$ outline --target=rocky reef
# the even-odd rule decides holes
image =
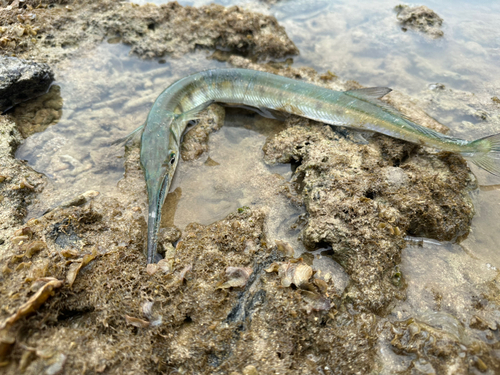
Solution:
[[[486,283],[470,308],[473,319],[460,319],[440,310],[409,317],[393,307],[404,302],[409,288],[400,259],[409,235],[456,243],[468,235],[474,210],[470,196],[477,182],[460,155],[443,153],[381,135],[357,132],[283,114],[283,123],[268,136],[261,155],[268,165],[291,164],[290,178],[274,175],[265,182],[270,195],[279,196],[303,211],[294,224],[307,251],[298,255],[290,244],[270,236],[271,209],[264,204],[247,205],[210,224],[191,223],[181,230],[165,220],[160,236],[163,261],[146,267],[144,253],[147,202],[137,143],[125,145],[125,174],[112,192],[86,191],[26,221],[26,211],[51,181],[14,157],[14,152],[24,138],[58,121],[64,112],[57,87],[44,96],[25,103],[0,118],[0,301],[0,365],[7,374],[107,373],[111,374],[172,373],[268,374],[277,373],[308,374],[381,373],[390,369],[381,359],[399,363],[391,368],[402,373],[442,371],[452,368],[458,373],[477,371],[493,373],[500,367],[496,352],[500,338],[493,316],[498,302],[498,280]],[[65,60],[105,39],[129,44],[133,53],[143,58],[165,59],[205,47],[232,66],[260,70],[304,80],[339,91],[361,86],[355,81],[345,81],[332,74],[319,74],[309,67],[295,68],[284,62],[258,63],[259,59],[278,58],[299,52],[273,17],[215,5],[197,8],[183,7],[174,2],[162,6],[123,4],[108,1],[64,3],[44,2],[37,8],[35,2],[13,2],[1,14],[3,20],[36,13],[30,24],[38,37],[32,49],[24,32],[3,50],[58,63],[56,71],[64,68]],[[211,106],[201,114],[199,123],[185,135],[182,146],[184,163],[191,166],[204,157],[209,166],[218,164],[208,156],[211,136],[221,129],[229,111],[222,106]],[[447,129],[410,102],[406,96],[396,92],[383,99],[422,124],[443,132]],[[336,262],[338,268],[322,267],[321,258]],[[12,36],[17,23],[10,23],[5,35]],[[343,286],[335,273],[344,273],[348,281]],[[91,106],[91,122],[101,108]],[[275,126],[275,119],[261,126]]]

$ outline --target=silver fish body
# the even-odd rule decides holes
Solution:
[[[146,179],[149,203],[148,228],[147,262],[152,263],[162,258],[157,254],[157,237],[161,216],[161,210],[178,162],[181,137],[189,121],[196,118],[197,113],[214,102],[228,103],[287,112],[331,125],[344,126],[362,130],[369,130],[397,138],[446,151],[459,152],[490,173],[500,175],[500,134],[473,141],[468,141],[448,136],[414,123],[396,110],[378,99],[392,90],[385,88],[371,88],[338,92],[308,83],[264,72],[242,69],[220,69],[199,72],[181,79],[169,86],[156,100],[148,115],[141,139],[141,163]]]

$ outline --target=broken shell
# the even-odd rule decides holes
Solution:
[[[288,262],[281,265],[278,273],[282,278],[281,282],[282,286],[288,287],[293,284],[298,287],[307,282],[313,274],[312,268],[308,265],[304,263],[292,263]]]
[[[293,257],[294,253],[294,251],[292,247],[289,243],[279,240],[277,240],[275,241],[277,248],[277,250],[281,252],[286,256],[291,257]]]
[[[312,311],[316,311],[329,310],[331,309],[331,305],[329,300],[316,293],[306,290],[302,290],[301,295],[306,303],[307,303],[306,310],[308,314]]]
[[[19,187],[19,189],[27,188],[33,190],[34,188],[34,186],[27,182],[26,179],[23,179],[20,184]]]
[[[189,264],[182,269],[179,274],[179,280],[182,282],[184,279],[187,273],[188,272],[192,270],[193,265],[191,264]]]
[[[18,230],[14,233],[14,236],[28,236],[29,240],[30,238],[31,240],[33,233],[30,227],[28,226],[26,227],[24,227]]]
[[[240,287],[245,286],[249,278],[253,271],[253,268],[241,267],[226,267],[226,276],[228,280],[217,288],[221,289],[233,287]]]
[[[173,264],[174,260],[172,259],[161,259],[157,264],[157,268],[159,268],[166,273],[171,273],[173,270]]]
[[[62,353],[59,353],[54,359],[49,367],[45,369],[45,374],[48,375],[54,375],[62,373],[67,357],[67,356]]]
[[[80,260],[82,261],[72,263],[69,267],[68,273],[67,273],[66,277],[66,281],[69,285],[67,286],[71,287],[73,284],[80,269],[85,266],[91,261],[95,258],[95,255],[91,255],[87,254]]]
[[[149,327],[150,323],[147,321],[137,318],[131,317],[127,315],[124,315],[127,324],[140,328],[145,328]]]
[[[321,293],[326,294],[327,292],[328,287],[327,283],[323,279],[319,279],[315,278],[313,281],[313,283],[317,286]]]
[[[148,301],[147,301],[143,303],[142,308],[143,315],[146,316],[149,320],[152,315],[152,310],[154,302]]]
[[[24,33],[24,28],[20,25],[16,25],[12,30],[12,31],[17,37],[21,37]]]
[[[78,256],[78,251],[74,249],[64,249],[59,253],[65,258],[74,258]]]
[[[149,321],[151,327],[155,327],[161,325],[163,319],[161,315],[155,314],[154,315],[153,308],[154,302],[148,301],[146,301],[142,306],[142,310],[143,314]]]
[[[152,263],[148,264],[147,263],[146,271],[149,275],[153,275],[157,272],[158,268],[158,264]]]
[[[3,330],[4,328],[12,326],[16,321],[25,316],[35,311],[53,294],[53,290],[62,286],[63,285],[63,281],[52,278],[44,278],[48,282],[34,294],[26,303],[19,307],[16,313],[11,316],[0,325],[0,330]]]
[[[82,266],[82,263],[80,262],[76,262],[71,264],[70,265],[68,271],[66,275],[66,281],[69,287],[71,287],[73,284],[75,280],[78,273]]]
[[[29,240],[29,236],[25,235],[20,235],[22,236],[15,236],[11,238],[11,242],[18,245],[25,241]]]
[[[273,263],[266,269],[265,268],[265,272],[269,273],[272,272],[278,272],[279,268],[279,264],[275,262]]]
[[[45,242],[41,241],[37,240],[39,241],[34,241],[30,243],[24,245],[23,248],[25,251],[25,256],[29,258],[30,258],[36,253],[46,248],[47,248],[47,246]]]

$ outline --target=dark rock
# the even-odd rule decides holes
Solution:
[[[51,69],[47,64],[28,61],[12,57],[0,57],[0,111],[4,111],[10,108],[16,104],[27,100],[47,92],[50,85],[54,78],[54,75]]]

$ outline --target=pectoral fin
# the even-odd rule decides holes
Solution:
[[[145,125],[146,124],[143,124],[137,128],[131,132],[131,133],[124,137],[116,140],[110,143],[110,145],[116,145],[124,143],[128,143],[131,140],[144,129]]]
[[[181,119],[185,121],[190,121],[197,120],[199,119],[198,114],[216,101],[212,100],[211,100],[209,101],[197,106],[190,110],[177,115],[177,118]]]

